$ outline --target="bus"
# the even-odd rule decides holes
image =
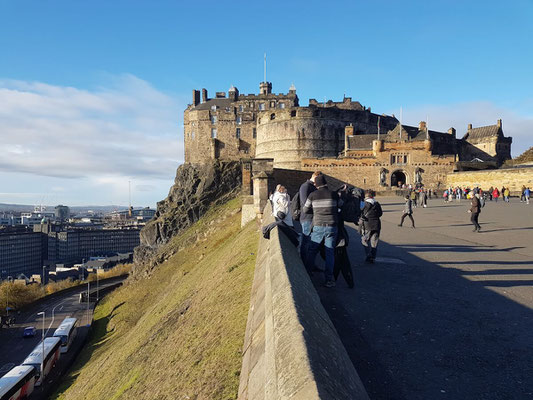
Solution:
[[[0,378],[0,400],[13,400],[24,399],[32,393],[34,389],[36,374],[36,369],[32,366],[16,366],[7,373],[7,374]]]
[[[61,339],[57,337],[44,338],[44,351],[43,376],[41,376],[41,363],[43,360],[43,342],[39,343],[24,361],[21,365],[33,366],[36,370],[37,379],[34,386],[40,386],[45,378],[48,374],[59,358],[60,354]]]
[[[59,337],[61,340],[61,344],[60,353],[67,353],[69,349],[76,336],[77,332],[76,324],[78,319],[72,317],[68,317],[63,320],[58,328],[54,331],[53,337]]]

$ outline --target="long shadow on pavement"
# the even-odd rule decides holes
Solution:
[[[349,289],[340,277],[336,288],[329,289],[318,286],[319,280],[314,279],[322,302],[334,324],[369,394],[372,399],[516,399],[533,398],[531,383],[533,372],[533,310],[493,291],[488,287],[532,285],[533,280],[471,281],[463,277],[464,271],[453,268],[445,268],[408,253],[412,246],[394,246],[380,242],[378,256],[400,258],[404,263],[366,265],[362,263],[363,251],[357,236],[352,229],[350,249],[356,284],[354,289]],[[477,251],[474,246],[442,247],[443,252],[467,252]],[[508,251],[484,247],[478,251]],[[430,245],[431,251],[439,250],[439,246]],[[531,274],[531,270],[520,270],[521,274]],[[424,246],[417,246],[416,251],[420,251]]]

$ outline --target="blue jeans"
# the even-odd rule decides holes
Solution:
[[[311,272],[313,268],[316,256],[320,249],[321,243],[324,240],[325,250],[326,265],[325,272],[325,281],[334,281],[333,273],[335,260],[334,251],[336,243],[337,230],[337,226],[314,226],[311,235],[311,240],[309,246],[305,264],[307,271]]]
[[[312,222],[311,218],[310,220],[301,220],[300,222],[302,230],[302,233],[300,247],[300,254],[301,258],[305,265],[306,260],[306,256],[308,252],[308,250],[310,239],[312,223]]]

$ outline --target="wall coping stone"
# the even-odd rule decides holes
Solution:
[[[275,228],[271,231],[270,240],[260,239],[250,305],[243,349],[243,357],[238,398],[244,400],[295,399],[299,400],[328,399],[370,399],[330,319],[322,305],[318,295],[301,261],[298,251],[287,238]],[[269,203],[265,209],[265,223],[273,222]]]

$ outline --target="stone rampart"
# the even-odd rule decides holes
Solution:
[[[257,259],[244,345],[243,361],[240,378],[239,400],[253,400],[289,399],[301,400],[328,399],[369,399],[366,391],[344,348],[332,323],[322,305],[301,261],[297,250],[283,234],[273,229],[269,241],[261,237]],[[269,217],[271,213],[268,205],[264,215]],[[272,222],[267,219],[265,223]]]
[[[458,186],[475,187],[477,186],[485,190],[489,189],[491,186],[501,188],[502,186],[509,187],[512,195],[520,195],[521,188],[524,185],[533,189],[533,167],[525,167],[521,168],[514,168],[476,171],[458,172],[447,175],[447,185],[453,187]]]

